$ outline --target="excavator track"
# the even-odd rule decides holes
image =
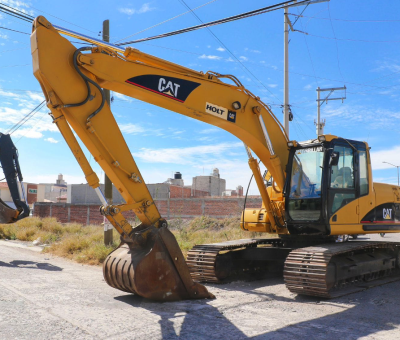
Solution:
[[[284,271],[284,278],[287,288],[294,293],[329,298],[337,297],[343,295],[359,290],[365,289],[365,283],[379,281],[390,278],[400,278],[399,261],[400,263],[400,243],[389,242],[360,242],[352,241],[343,243],[335,243],[296,249],[289,254],[285,262]]]
[[[286,257],[292,249],[282,247],[283,243],[279,238],[273,238],[271,239],[244,239],[212,244],[195,245],[189,252],[186,259],[192,279],[196,282],[221,283],[225,281],[234,279],[238,276],[254,276],[267,272],[282,272],[279,268],[283,268],[283,264]]]

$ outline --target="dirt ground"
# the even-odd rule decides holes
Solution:
[[[0,241],[0,339],[172,339],[374,339],[400,339],[400,281],[395,282],[331,300],[298,296],[289,292],[285,287],[282,279],[272,279],[250,282],[237,282],[224,285],[207,285],[208,289],[216,296],[216,300],[186,301],[170,303],[156,303],[110,288],[103,280],[101,268],[82,265],[40,253],[40,248],[23,245],[13,241]],[[386,235],[385,240],[400,241],[400,235]],[[378,235],[370,239],[382,240]]]

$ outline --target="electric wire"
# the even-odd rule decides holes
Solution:
[[[312,58],[308,44],[306,37],[306,35],[303,35],[304,41],[307,48],[308,53],[311,65],[315,80],[318,86],[319,86],[318,77],[317,79],[315,69]],[[300,14],[298,18],[293,24],[293,27],[297,21],[304,12],[307,7],[300,13]],[[300,25],[301,23],[302,30],[304,30],[304,26],[301,20],[300,21]]]
[[[98,34],[98,32],[93,31],[83,27],[70,22],[61,18],[44,11],[30,6],[33,10],[38,11],[50,16],[67,23],[76,27],[78,27],[85,30],[95,34]]]
[[[17,17],[22,20],[29,22],[32,22],[34,19],[34,17],[28,14],[13,7],[7,5],[3,3],[0,3],[0,11],[1,11],[7,14]]]
[[[19,67],[31,65],[32,64],[23,64],[21,65],[6,65],[0,66],[0,68],[6,68],[15,67]]]
[[[7,132],[7,134],[12,134],[16,131],[22,126],[29,120],[38,112],[40,111],[40,110],[44,105],[46,101],[44,99],[42,102],[35,107],[32,111],[27,114],[19,121],[10,128]]]
[[[13,12],[3,8],[3,7],[0,6],[0,12],[5,14],[19,19],[25,21],[29,23],[33,22],[32,21],[24,18],[18,15],[13,13]]]
[[[139,34],[151,29],[159,26],[163,24],[173,20],[187,14],[191,12],[190,9],[189,11],[182,13],[171,18],[163,21],[157,24],[151,26],[147,28],[128,36],[124,38],[118,40],[114,42],[114,44],[121,41],[125,40],[131,37]],[[213,0],[192,9],[194,11],[212,3],[218,0]]]
[[[399,43],[400,41],[400,40],[373,40],[359,39],[343,38],[329,37],[317,35],[315,34],[307,33],[307,35],[323,39],[330,40],[344,41],[355,42],[377,43]]]
[[[237,15],[233,16],[194,26],[183,29],[170,32],[146,38],[116,44],[117,46],[121,46],[152,40],[167,37],[184,33],[212,26],[230,22],[254,16],[262,14],[284,8],[289,4],[293,2],[293,0],[283,2],[273,5]],[[297,5],[309,3],[310,0],[304,0],[296,3]]]
[[[0,29],[2,29],[11,31],[27,35],[31,35],[28,33],[19,31],[4,27],[0,26]]]
[[[344,82],[344,78],[341,70],[339,56],[339,50],[338,43],[336,37],[335,31],[333,25],[332,20],[330,20],[331,28],[332,28],[332,32],[335,38],[336,51],[337,63],[338,68],[340,76],[341,76],[343,82]],[[331,17],[329,2],[328,1],[328,5],[327,3],[329,17]]]
[[[14,143],[16,144],[24,137],[32,131],[37,127],[39,123],[41,123],[46,116],[46,114],[45,114],[36,122],[37,123],[33,125],[31,129],[28,130],[25,134],[21,135],[21,137]]]
[[[400,20],[398,19],[384,19],[374,20],[368,19],[364,20],[356,19],[347,19],[333,18],[329,17],[329,18],[320,17],[310,16],[306,16],[302,15],[302,17],[306,18],[322,20],[330,20],[348,22],[400,22]],[[288,14],[290,15],[297,16],[296,14]]]
[[[253,78],[257,81],[273,96],[280,102],[282,101],[271,91],[254,75],[235,55],[217,36],[213,33],[209,27],[206,27],[209,32],[232,56]],[[192,11],[192,13],[199,21],[203,23],[203,21],[199,18],[197,14]],[[190,10],[191,10],[184,0],[178,0],[182,3]]]

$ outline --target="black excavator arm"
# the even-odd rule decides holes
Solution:
[[[10,135],[0,133],[0,164],[3,170],[5,178],[7,182],[10,193],[16,209],[14,209],[0,199],[0,223],[12,223],[29,216],[30,210],[26,202],[22,201],[18,185],[18,181],[22,182],[23,178],[21,172],[18,159],[18,153],[16,148],[11,139]],[[21,184],[21,188],[23,192],[23,187]]]

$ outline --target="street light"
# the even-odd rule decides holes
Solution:
[[[382,162],[390,165],[392,165],[392,166],[397,168],[398,182],[398,187],[400,185],[399,182],[399,168],[400,166],[395,165],[391,163],[383,161],[385,162]]]

